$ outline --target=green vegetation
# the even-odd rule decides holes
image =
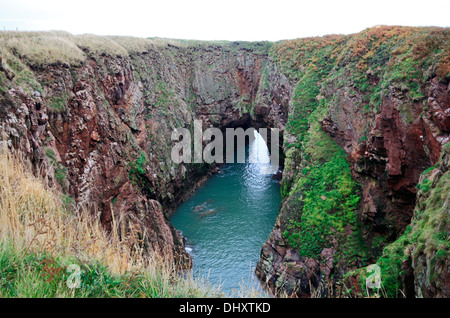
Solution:
[[[132,180],[136,181],[138,180],[140,176],[145,175],[145,171],[146,157],[144,153],[142,153],[139,157],[135,162],[131,163],[130,164],[130,169],[129,174],[130,180]]]
[[[122,274],[114,274],[100,262],[83,262],[73,256],[61,257],[52,255],[44,251],[28,252],[24,250],[17,250],[10,242],[4,241],[0,243],[0,297],[5,298],[15,297],[26,298],[58,298],[62,297],[91,298],[128,298],[201,297],[214,296],[217,291],[212,287],[205,286],[205,290],[194,286],[194,282],[179,275],[172,275],[169,283],[163,273],[160,274],[152,271],[142,271],[126,272]],[[78,288],[69,288],[68,283],[75,283],[78,276],[80,284]],[[74,266],[74,272],[70,269]]]
[[[65,93],[63,93],[58,95],[49,97],[48,100],[48,108],[49,112],[54,112],[56,113],[65,111],[68,107],[69,95]]]
[[[432,184],[431,180],[427,179],[424,179],[422,182],[417,185],[417,189],[418,189],[426,193],[427,192],[430,190]]]
[[[42,93],[42,87],[36,79],[34,74],[27,65],[23,63],[20,59],[6,51],[7,50],[2,50],[0,53],[5,54],[4,58],[2,58],[3,69],[7,69],[10,76],[15,83],[20,86],[26,91],[31,92],[37,91]]]
[[[300,80],[298,88],[294,94],[303,94],[293,99],[303,105],[302,109],[293,111],[294,120],[305,120],[295,114],[306,114],[317,105],[315,98],[319,96],[319,89],[326,93],[330,87],[339,88],[349,88],[348,94],[357,98],[363,113],[378,113],[383,97],[387,97],[391,89],[398,89],[406,98],[399,107],[402,117],[406,123],[411,123],[411,103],[423,100],[425,96],[423,89],[426,80],[435,74],[442,79],[450,77],[450,51],[449,30],[444,28],[420,28],[381,26],[364,30],[357,34],[346,36],[337,35],[277,42],[271,49],[270,54],[281,67],[284,73],[294,80]],[[315,81],[317,85],[309,85]],[[298,129],[304,129],[301,124]],[[302,136],[302,131],[296,133]]]
[[[344,238],[344,232],[348,229],[356,230],[356,211],[359,201],[358,193],[359,189],[357,184],[352,178],[345,154],[325,133],[318,131],[318,137],[314,145],[316,153],[310,153],[314,158],[318,155],[320,159],[304,166],[301,176],[290,191],[290,195],[298,190],[301,194],[301,209],[297,212],[299,216],[298,220],[290,220],[290,224],[283,235],[291,247],[298,250],[301,256],[318,258],[323,248],[330,247],[332,238]],[[346,244],[344,239],[341,243]]]
[[[166,111],[172,104],[173,103],[179,103],[175,98],[175,94],[172,90],[168,88],[167,84],[161,81],[158,81],[155,86],[155,92],[157,96],[157,100],[153,106],[161,111],[165,110]]]
[[[333,63],[324,63],[329,61],[327,60],[336,58],[335,52],[337,47],[339,47],[347,37],[338,35],[330,35],[330,36],[306,38],[277,42],[271,47],[270,54],[280,65],[283,72],[293,79],[299,79],[304,75],[303,68],[309,66],[320,72],[322,68],[329,68]]]
[[[144,153],[141,153],[137,160],[133,162],[129,163],[130,170],[129,171],[129,177],[133,184],[137,186],[141,191],[152,193],[153,191],[149,180],[146,176],[146,172],[145,167],[147,163],[147,159]]]
[[[316,84],[319,79],[315,72],[309,72],[304,75],[295,88],[293,99],[293,111],[290,115],[286,128],[288,132],[296,136],[297,143],[295,145],[287,144],[286,147],[288,148],[292,146],[302,149],[302,146],[309,128],[309,117],[319,104],[315,97],[319,94],[319,88]]]

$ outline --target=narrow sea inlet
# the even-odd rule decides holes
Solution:
[[[246,163],[224,164],[219,173],[210,178],[191,198],[180,206],[171,218],[171,223],[180,231],[186,239],[188,252],[192,255],[194,275],[200,275],[208,278],[209,282],[221,285],[224,292],[232,294],[241,287],[253,287],[260,288],[259,283],[255,276],[254,271],[262,245],[267,239],[274,225],[278,212],[280,201],[280,191],[279,182],[273,179],[272,175],[266,174],[269,164],[269,153],[263,138],[255,131],[255,139],[246,146]],[[253,155],[258,158],[257,163],[249,163],[248,158]]]

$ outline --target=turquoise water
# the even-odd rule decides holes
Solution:
[[[269,167],[267,146],[261,136],[256,133],[255,140],[246,146],[246,163],[225,164],[219,173],[213,176],[187,201],[180,205],[172,217],[171,222],[183,235],[186,239],[186,249],[192,255],[194,275],[201,275],[208,278],[209,282],[221,285],[224,292],[232,294],[242,286],[260,287],[254,274],[254,270],[263,244],[267,239],[274,225],[278,212],[280,201],[280,190],[278,181],[274,180],[271,174],[265,174],[265,168]],[[249,154],[256,155],[258,163],[248,163]]]

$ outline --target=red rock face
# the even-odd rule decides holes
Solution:
[[[244,97],[244,102],[248,103],[255,99],[259,87],[261,72],[261,63],[260,59],[256,59],[254,63],[252,63],[252,67],[250,70],[243,65],[237,65],[236,69],[236,73],[239,85],[240,91],[240,95]]]
[[[427,93],[428,97],[428,111],[431,116],[433,121],[437,128],[443,132],[447,132],[450,131],[450,107],[449,86],[445,83],[439,82],[436,78],[432,80]]]
[[[423,170],[436,163],[441,152],[441,143],[448,135],[448,131],[441,131],[439,136],[432,133],[434,125],[438,126],[432,113],[424,111],[421,103],[414,103],[411,109],[412,119],[405,123],[402,119],[397,102],[395,98],[385,98],[382,102],[380,113],[375,117],[375,122],[367,143],[353,148],[350,153],[354,163],[355,171],[359,174],[366,174],[377,180],[378,192],[384,192],[384,196],[391,199],[384,202],[388,204],[387,217],[396,228],[396,232],[403,231],[406,225],[410,223],[413,209],[415,205],[416,185]],[[430,92],[435,92],[445,85],[444,83],[437,84],[434,80],[430,82],[431,87]],[[366,197],[364,199],[370,202],[374,200]],[[444,103],[448,109],[449,105]]]
[[[359,158],[355,152],[352,157],[356,157],[356,162],[367,167],[357,172],[369,175],[378,181],[378,192],[385,192],[385,197],[392,197],[392,199],[384,202],[390,206],[386,210],[387,216],[396,227],[396,232],[402,231],[409,222],[414,205],[415,189],[420,173],[427,167],[431,165],[430,158],[425,152],[421,138],[423,139],[423,121],[418,117],[406,126],[402,121],[398,110],[387,100],[383,100],[380,113],[375,118],[374,128],[369,136],[369,142],[363,146],[364,154],[360,153]]]

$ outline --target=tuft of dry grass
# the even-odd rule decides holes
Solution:
[[[149,39],[133,37],[129,36],[108,36],[109,39],[113,41],[118,45],[126,49],[129,54],[134,54],[132,53],[138,54],[146,52],[148,52],[151,50],[155,50],[155,46],[153,42]]]
[[[31,65],[41,66],[56,64],[60,64],[79,65],[86,60],[86,56],[83,52],[73,41],[73,36],[69,33],[59,31],[45,32],[26,32],[0,31],[0,46],[7,49],[15,55],[22,59],[26,60]]]
[[[116,57],[128,57],[128,51],[123,47],[110,38],[103,36],[99,36],[91,34],[84,34],[72,37],[75,44],[83,50],[87,51],[92,54],[97,55],[102,55]]]
[[[73,35],[67,32],[60,31],[34,32],[0,31],[0,49],[2,55],[15,56],[33,66],[44,67],[48,65],[63,64],[71,66],[79,66],[86,61],[87,55],[119,57],[127,57],[129,53],[140,53],[148,51],[155,46],[152,41],[147,39],[142,38],[115,36],[99,36],[91,34]]]

